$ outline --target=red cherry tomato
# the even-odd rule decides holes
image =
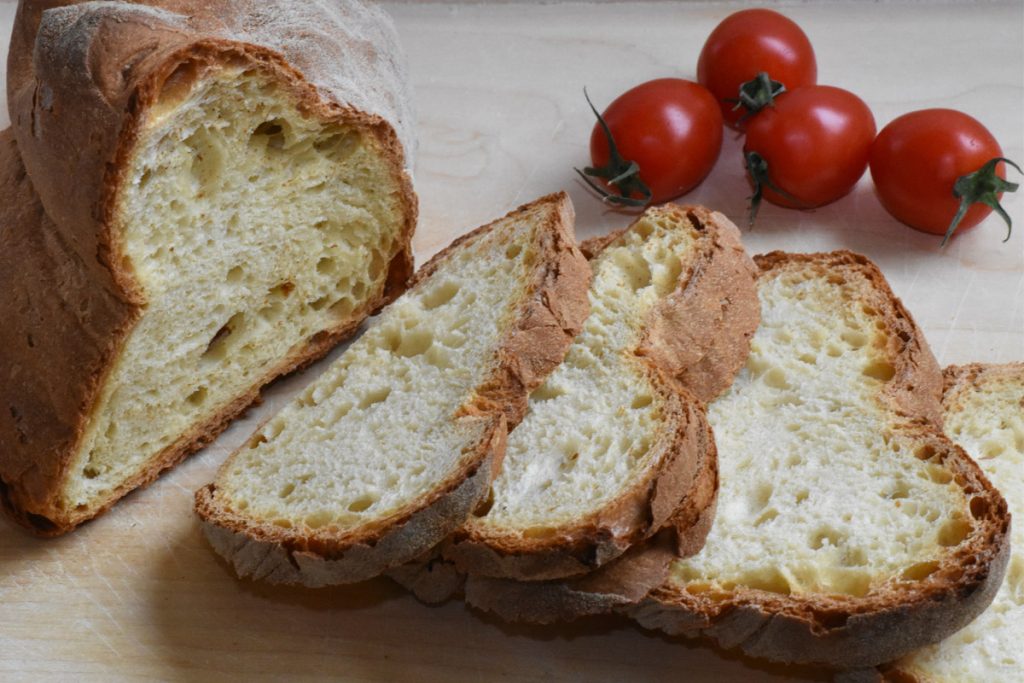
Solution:
[[[980,171],[988,162],[1002,158],[1002,151],[997,141],[981,123],[964,113],[947,109],[930,109],[908,113],[893,120],[880,133],[871,148],[870,159],[871,174],[882,204],[895,218],[916,229],[935,234],[946,234],[963,202],[953,193],[958,179]],[[1005,168],[1002,162],[992,164],[987,178],[979,178],[980,183],[990,182],[989,191],[966,197],[968,207],[954,229],[961,232],[977,225],[997,206],[1003,190],[1012,190],[1013,186],[1005,182]]]
[[[612,102],[601,117],[608,127],[620,158],[613,158],[608,137],[601,123],[596,124],[591,135],[590,148],[593,167],[587,169],[587,175],[601,180],[613,192],[606,198],[614,203],[640,205],[646,203],[643,190],[629,179],[636,179],[637,173],[620,183],[608,185],[607,181],[625,172],[630,161],[638,165],[638,178],[650,191],[650,201],[660,203],[689,192],[707,176],[719,156],[722,140],[722,118],[715,99],[704,87],[690,81],[673,78],[663,78],[644,83],[629,90]],[[632,202],[616,201],[622,197],[633,198]]]
[[[791,91],[803,86],[817,84],[817,69],[815,55],[810,42],[798,25],[783,15],[769,9],[750,9],[734,13],[721,22],[711,33],[700,54],[697,67],[698,81],[710,90],[719,102],[726,122],[732,127],[741,128],[738,120],[748,112],[744,108],[735,109],[741,85],[754,80],[762,71]]]
[[[807,86],[782,95],[773,106],[758,113],[749,122],[744,149],[748,164],[748,172],[755,186],[755,201],[752,211],[756,213],[756,203],[760,196],[778,205],[796,208],[810,208],[827,204],[847,194],[854,186],[867,168],[870,149],[876,130],[872,112],[862,100],[846,90],[829,86]]]

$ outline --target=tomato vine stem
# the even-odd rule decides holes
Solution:
[[[977,202],[989,206],[1003,219],[1007,226],[1007,232],[1003,242],[1009,241],[1012,230],[1012,220],[999,202],[999,193],[1016,191],[1020,184],[1008,182],[996,174],[996,167],[999,162],[1003,162],[1013,167],[1019,172],[1024,173],[1016,163],[1004,157],[995,157],[987,162],[975,172],[962,176],[955,182],[952,192],[954,196],[960,200],[959,208],[944,236],[940,246],[945,246],[954,233],[971,206]]]
[[[639,178],[640,166],[634,161],[624,159],[618,149],[609,127],[590,99],[585,87],[584,96],[603,131],[609,147],[609,160],[606,165],[599,167],[586,166],[583,170],[573,167],[576,172],[590,188],[599,194],[605,203],[631,207],[645,207],[650,203],[653,191]],[[601,178],[610,187],[615,188],[619,194],[612,193],[592,181],[591,177]],[[633,197],[637,193],[641,197]]]

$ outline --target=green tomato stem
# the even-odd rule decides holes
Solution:
[[[972,205],[979,203],[989,206],[1003,219],[1007,226],[1007,232],[1004,243],[1010,238],[1012,230],[1012,219],[998,202],[1000,193],[1016,191],[1020,185],[1004,180],[995,173],[998,162],[1004,162],[1014,168],[1019,172],[1024,173],[1016,163],[1006,158],[996,157],[988,161],[976,171],[958,178],[952,190],[953,196],[960,199],[960,205],[944,236],[940,246],[945,246]]]
[[[634,161],[624,159],[618,149],[609,127],[590,99],[585,87],[584,95],[606,138],[609,149],[609,160],[606,165],[599,167],[586,167],[582,170],[574,168],[587,185],[601,196],[603,202],[620,206],[643,207],[650,203],[652,196],[651,189],[639,178],[640,166]],[[591,180],[591,177],[601,178],[608,186],[617,190],[618,194],[610,192]],[[639,198],[632,196],[639,193]]]

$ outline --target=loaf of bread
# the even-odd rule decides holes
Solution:
[[[8,68],[8,96],[16,141],[3,137],[4,202],[0,313],[7,329],[0,364],[0,488],[5,506],[18,521],[42,534],[61,533],[94,516],[207,442],[257,398],[261,385],[320,356],[402,290],[412,270],[410,243],[417,208],[406,167],[413,140],[402,63],[393,26],[380,9],[354,0],[300,3],[165,0],[151,3],[26,1],[18,9]]]
[[[460,526],[484,498],[505,453],[506,427],[522,420],[529,394],[561,360],[586,316],[590,269],[574,242],[571,205],[565,193],[542,198],[456,241],[420,270],[409,290],[371,321],[365,333],[290,405],[274,417],[223,465],[214,482],[196,493],[196,507],[211,545],[244,577],[313,586],[360,581],[418,557]]]
[[[946,368],[943,402],[946,434],[972,456],[1004,496],[1014,517],[1009,568],[993,602],[983,614],[964,628],[941,642],[922,649],[897,662],[886,671],[893,678],[921,683],[1019,683],[1024,677],[1024,653],[1021,648],[1021,639],[1024,634],[1024,525],[1020,522],[1024,517],[1024,363],[954,366]]]
[[[1006,504],[975,463],[940,431],[942,375],[920,331],[872,262],[848,252],[810,255],[769,254],[759,257],[762,318],[747,365],[729,392],[709,406],[709,416],[718,444],[721,484],[716,521],[703,549],[691,558],[674,562],[669,579],[632,612],[641,624],[675,634],[704,635],[754,657],[851,669],[879,665],[954,633],[980,614],[993,598],[1001,582],[1009,553],[1009,519]]]
[[[665,206],[649,209],[627,230],[586,248],[594,250],[589,317],[563,362],[532,396],[526,419],[511,433],[502,471],[495,480],[487,508],[476,513],[453,537],[442,552],[465,574],[534,581],[561,578],[589,573],[659,531],[683,506],[696,507],[685,519],[704,523],[678,526],[679,545],[695,551],[701,547],[712,517],[703,514],[712,503],[717,488],[713,439],[707,427],[702,403],[683,387],[690,368],[702,362],[713,347],[719,355],[714,376],[706,372],[692,388],[707,400],[726,388],[744,361],[758,318],[753,264],[742,249],[737,228],[721,215],[699,207]]]

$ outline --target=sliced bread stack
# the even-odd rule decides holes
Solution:
[[[209,441],[254,400],[263,384],[322,355],[403,289],[412,269],[410,242],[417,211],[406,166],[413,143],[403,64],[394,29],[382,10],[355,0],[328,3],[189,1],[71,3],[52,0],[20,3],[12,40],[7,83],[13,131],[1,135],[0,272],[2,330],[0,334],[0,498],[15,519],[40,534],[59,534],[99,513]]]
[[[753,264],[743,251],[737,229],[722,216],[702,208],[668,205],[646,211],[629,229],[584,246],[595,272],[590,291],[590,314],[561,366],[532,394],[525,420],[510,435],[506,457],[485,505],[435,553],[416,567],[404,567],[390,574],[427,601],[441,601],[457,590],[466,574],[466,601],[512,620],[551,621],[575,613],[600,611],[623,599],[623,585],[636,600],[661,580],[673,554],[695,552],[703,543],[713,518],[717,471],[713,438],[706,424],[702,400],[723,392],[744,362],[758,317]],[[583,595],[572,578],[617,588],[598,599]]]
[[[1021,639],[1024,634],[1024,526],[1017,522],[1024,517],[1024,362],[1001,365],[980,365],[952,366],[945,370],[945,388],[943,397],[944,429],[947,435],[973,456],[989,478],[1005,496],[1015,521],[1011,534],[1011,554],[1007,573],[990,607],[971,624],[941,642],[922,649],[900,660],[885,671],[893,679],[921,683],[1018,683],[1024,676],[1024,653],[1021,649]]]
[[[825,665],[837,668],[864,668],[887,662],[953,634],[982,612],[999,589],[1009,554],[1009,519],[1006,503],[967,454],[940,432],[942,375],[920,331],[872,263],[849,252],[808,255],[769,254],[758,258],[762,318],[747,365],[730,390],[710,406],[709,416],[718,444],[721,487],[716,521],[701,552],[674,562],[669,579],[631,613],[643,625],[673,634],[710,636],[721,646],[771,660]]]
[[[507,429],[522,420],[529,395],[559,363],[586,316],[590,269],[574,242],[571,205],[564,194],[543,198],[457,240],[420,270],[408,291],[371,321],[365,333],[290,405],[274,417],[223,465],[214,482],[196,493],[196,507],[211,545],[232,564],[239,575],[275,582],[315,586],[360,581],[418,557],[460,526],[485,498],[505,452]]]

